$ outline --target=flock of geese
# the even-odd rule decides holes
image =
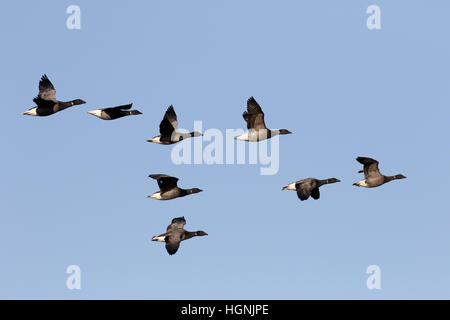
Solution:
[[[43,75],[39,83],[39,94],[33,100],[36,106],[24,112],[23,115],[38,116],[48,116],[73,106],[86,103],[83,99],[77,99],[64,102],[56,99],[56,91],[53,85],[46,75]],[[243,117],[247,124],[248,132],[236,137],[237,140],[250,141],[261,141],[279,135],[291,134],[290,130],[282,129],[271,130],[267,128],[264,121],[264,114],[261,108],[254,98],[250,97],[247,102],[247,111],[243,112]],[[164,242],[167,252],[171,255],[176,253],[182,241],[198,236],[206,236],[207,232],[201,231],[190,232],[184,229],[186,221],[183,216],[172,220],[165,233],[152,237],[152,241]],[[188,138],[202,136],[199,132],[182,133],[178,131],[178,119],[172,104],[167,110],[159,127],[160,135],[146,141],[149,142],[168,145],[176,143]],[[377,187],[393,180],[407,178],[401,174],[390,176],[381,175],[378,160],[366,157],[357,157],[356,160],[363,165],[363,169],[358,173],[364,173],[364,179],[353,184],[360,187],[371,188]],[[184,189],[177,186],[178,178],[162,174],[152,174],[148,176],[156,180],[160,190],[147,197],[159,200],[170,200],[201,192],[199,188]],[[320,198],[319,188],[324,185],[340,182],[340,180],[335,178],[324,179],[306,178],[284,186],[281,190],[291,190],[296,191],[298,197],[302,202],[310,197],[316,200]],[[137,110],[131,110],[132,104],[93,110],[88,113],[104,120],[112,120],[127,116],[143,114]]]

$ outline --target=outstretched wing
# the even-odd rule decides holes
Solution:
[[[170,234],[165,237],[165,245],[167,252],[171,255],[175,254],[179,248],[183,231],[182,229],[170,233]]]
[[[295,185],[298,197],[301,201],[307,200],[311,194],[312,190],[311,184],[309,183],[304,182],[300,182]]]
[[[167,137],[171,137],[173,132],[177,129],[177,116],[174,110],[173,105],[169,106],[165,114],[163,119],[160,124],[160,132],[161,136]]]
[[[379,162],[376,160],[371,158],[365,157],[357,157],[356,160],[362,164],[363,164],[364,168],[363,169],[365,177],[364,178],[381,176],[381,174],[378,167]]]
[[[178,229],[183,228],[186,223],[186,221],[184,217],[180,217],[178,218],[174,218],[171,223],[167,228],[166,232],[167,232]]]
[[[177,178],[162,174],[152,174],[148,176],[151,178],[156,179],[161,192],[163,193],[175,187],[177,187],[177,182],[179,179]]]
[[[39,91],[38,98],[42,99],[43,100],[47,100],[56,101],[56,91],[53,85],[45,74],[41,77],[41,79],[39,83]]]
[[[311,193],[311,197],[316,200],[320,198],[320,194],[319,187],[315,187],[317,188],[312,189]]]
[[[109,109],[125,110],[127,110],[131,108],[132,107],[132,103],[129,104],[123,105],[122,105],[114,107],[104,109],[104,110]]]
[[[244,112],[243,115],[244,120],[247,122],[247,128],[249,129],[253,129],[257,130],[262,129],[267,129],[264,120],[264,114],[261,108],[254,98],[250,97],[247,102],[247,111]]]

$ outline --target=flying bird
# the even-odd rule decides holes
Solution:
[[[173,105],[168,107],[163,119],[160,123],[160,135],[146,141],[155,143],[168,145],[176,143],[186,138],[202,136],[202,134],[198,132],[182,133],[177,131],[178,125],[177,116],[173,107]]]
[[[234,138],[238,140],[249,141],[259,141],[269,139],[272,137],[279,135],[291,134],[291,132],[285,129],[270,130],[266,126],[264,120],[264,114],[260,106],[253,97],[248,98],[247,105],[247,111],[243,112],[243,117],[247,124],[248,132],[238,136]]]
[[[110,107],[101,109],[97,109],[89,111],[88,113],[97,117],[104,120],[112,120],[131,115],[137,115],[142,114],[140,111],[136,110],[128,110],[132,107],[132,103],[130,104],[113,107]]]
[[[378,161],[371,158],[363,157],[357,157],[356,160],[364,165],[363,170],[360,170],[359,173],[364,173],[365,179],[362,180],[353,184],[356,186],[370,188],[377,187],[385,183],[398,179],[402,179],[406,178],[403,174],[399,174],[392,176],[385,176],[381,174],[378,167],[379,163]]]
[[[33,99],[33,100],[37,106],[30,109],[22,113],[25,115],[36,116],[48,116],[60,111],[76,105],[84,104],[86,102],[80,99],[77,99],[70,101],[65,102],[57,100],[55,96],[56,91],[53,85],[45,74],[41,78],[39,85],[39,91],[38,96]]]
[[[200,231],[191,232],[187,231],[183,228],[186,223],[185,217],[180,217],[178,218],[174,218],[171,223],[167,228],[166,233],[156,236],[152,237],[152,241],[165,242],[165,246],[168,253],[171,255],[175,254],[179,248],[180,242],[197,236],[204,236],[209,235],[205,232],[200,230]]]
[[[147,197],[159,200],[170,200],[175,198],[182,197],[192,194],[202,192],[203,190],[197,188],[187,189],[178,188],[177,184],[178,178],[162,174],[150,174],[149,177],[157,180],[158,185],[160,189],[160,191],[153,193]]]
[[[340,182],[340,179],[332,178],[321,180],[313,178],[307,178],[294,182],[283,187],[282,190],[296,190],[298,198],[302,201],[307,200],[310,196],[317,201],[320,197],[320,193],[319,189],[322,185]]]

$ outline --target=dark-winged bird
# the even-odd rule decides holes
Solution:
[[[355,183],[352,185],[369,188],[377,187],[385,183],[398,179],[402,179],[406,178],[403,174],[399,174],[392,176],[385,176],[380,173],[378,166],[379,162],[371,158],[363,157],[359,157],[355,159],[363,165],[363,170],[359,171],[359,173],[364,173],[365,179]]]
[[[170,200],[175,198],[182,197],[192,194],[201,192],[202,190],[197,188],[187,189],[182,189],[177,186],[178,178],[162,174],[150,174],[149,177],[157,180],[158,185],[160,189],[160,191],[153,193],[147,197],[159,200]]]
[[[33,99],[37,106],[23,112],[24,115],[39,116],[48,116],[60,111],[76,105],[84,104],[86,102],[80,99],[77,99],[70,101],[65,102],[57,100],[55,96],[56,91],[53,85],[44,73],[39,83],[39,91],[38,96]]]
[[[291,132],[285,129],[270,130],[266,126],[264,120],[264,114],[260,106],[253,97],[250,97],[247,102],[247,111],[243,112],[243,117],[247,124],[248,132],[234,138],[238,140],[249,141],[259,141],[267,139],[277,135],[291,134]]]
[[[165,246],[168,253],[172,255],[176,253],[180,245],[180,242],[197,236],[204,236],[209,235],[205,232],[200,230],[200,231],[191,232],[187,231],[183,228],[186,223],[185,217],[180,217],[173,219],[171,224],[167,228],[166,233],[156,236],[152,237],[152,241],[165,242]]]
[[[140,111],[136,110],[128,110],[132,107],[132,103],[130,104],[113,107],[111,107],[100,109],[96,109],[88,112],[88,113],[97,117],[104,120],[112,120],[131,115],[137,115],[142,114]]]
[[[172,105],[168,107],[163,119],[160,123],[160,135],[146,141],[155,143],[168,145],[176,143],[186,138],[202,136],[202,134],[198,132],[182,133],[177,131],[178,125],[177,116]]]
[[[301,201],[307,200],[310,196],[316,200],[320,198],[320,193],[319,189],[322,185],[340,182],[340,179],[332,178],[321,180],[313,178],[306,178],[301,180],[294,182],[282,188],[282,190],[296,190],[298,197]]]

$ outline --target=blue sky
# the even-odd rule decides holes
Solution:
[[[448,183],[450,176],[449,124],[450,4],[446,1],[238,1],[204,1],[130,1],[120,4],[107,1],[8,2],[0,12],[0,30],[2,42],[1,79],[3,113],[0,122],[2,152],[0,192],[0,298],[115,299],[450,299],[450,250]],[[168,105],[173,104],[181,127],[193,129],[194,120],[202,120],[204,129],[245,128],[242,112],[250,95],[262,105],[268,127],[290,129],[294,134],[280,137],[280,169],[277,175],[261,176],[256,165],[175,165],[170,161],[171,147],[144,142],[158,133],[158,125]],[[40,76],[45,73],[51,78],[60,100],[84,99],[87,103],[45,118],[25,117],[20,112],[32,107]],[[150,242],[152,236],[163,232],[173,217],[186,216],[188,230],[205,230],[209,236],[183,242],[177,255],[168,256],[163,244]],[[356,156],[368,156],[378,159],[384,174],[402,173],[409,178],[372,189],[357,188],[351,185],[362,178]],[[164,173],[179,177],[181,187],[200,187],[204,193],[164,202],[145,198],[159,188],[147,175],[151,173]],[[285,184],[309,176],[320,178],[337,177],[343,182],[321,188],[321,200],[300,202],[293,191],[280,191]],[[144,115],[105,122],[85,113],[89,110],[132,102]],[[73,3],[81,7],[81,30],[66,29],[66,8]],[[66,267],[73,264],[81,267],[81,290],[66,289]],[[381,267],[381,290],[366,289],[366,267],[374,264]],[[381,6],[381,30],[368,31],[366,8],[373,4]]]

